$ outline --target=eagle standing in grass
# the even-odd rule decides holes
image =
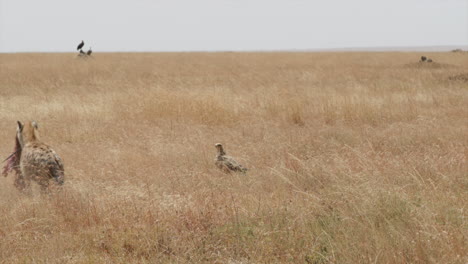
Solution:
[[[237,172],[245,172],[248,170],[231,157],[226,155],[226,153],[223,148],[222,144],[218,143],[214,145],[217,149],[218,153],[215,159],[215,165],[226,172],[234,171]]]

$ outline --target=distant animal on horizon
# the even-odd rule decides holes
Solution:
[[[81,50],[82,49],[84,45],[84,41],[82,39],[82,42],[77,46],[77,50]]]
[[[90,56],[92,53],[91,46],[88,51],[87,50],[86,55]]]
[[[63,185],[64,181],[64,167],[61,159],[55,151],[48,145],[40,141],[39,137],[38,124],[34,121],[24,124],[19,121],[17,123],[16,145],[17,150],[8,158],[8,162],[4,169],[3,175],[7,175],[11,170],[15,169],[18,173],[15,181],[15,185],[18,189],[23,190],[29,189],[31,180],[37,182],[41,188],[42,192],[47,190],[52,179],[57,185]],[[14,167],[14,165],[19,165],[19,169]]]
[[[425,62],[427,59],[427,57],[425,56],[421,56],[421,62]]]
[[[82,58],[86,58],[87,56],[87,55],[81,48],[78,55],[78,57]]]
[[[248,169],[244,167],[238,163],[235,159],[231,157],[226,155],[226,153],[223,148],[222,144],[218,143],[215,146],[217,150],[217,155],[215,159],[215,165],[219,168],[226,172],[232,172],[230,171],[241,172],[246,172],[247,170]]]

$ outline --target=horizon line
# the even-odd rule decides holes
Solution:
[[[261,53],[263,52],[268,53],[283,52],[287,53],[304,52],[445,52],[457,49],[464,49],[468,50],[468,44],[464,45],[443,45],[421,46],[393,46],[355,47],[329,48],[294,49],[257,49],[235,50],[192,50],[151,50],[145,51],[135,50],[105,51],[94,50],[94,52],[103,53],[226,53],[230,52],[235,53]],[[73,51],[9,51],[0,51],[0,54],[38,53],[77,53]]]

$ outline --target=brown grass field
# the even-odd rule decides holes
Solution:
[[[39,123],[42,139],[60,154],[65,164],[65,186],[46,195],[35,190],[32,196],[15,190],[12,175],[0,178],[0,263],[400,263],[468,263],[468,163],[468,54],[450,53],[227,53],[145,53],[95,54],[93,59],[77,59],[74,54],[0,54],[0,156],[3,161],[13,150],[17,121],[35,120]],[[217,142],[223,143],[228,153],[249,169],[248,173],[224,173],[214,166]],[[434,64],[418,64],[421,54],[434,59]]]

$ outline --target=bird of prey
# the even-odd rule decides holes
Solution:
[[[248,170],[231,157],[226,155],[226,153],[223,148],[223,146],[219,143],[218,143],[214,145],[217,149],[218,153],[215,159],[215,165],[226,172],[234,171],[237,172],[245,172]]]
[[[91,46],[90,48],[86,53],[89,57],[92,53]]]
[[[77,50],[83,49],[81,48],[84,46],[84,42],[82,39],[82,42],[77,46]]]

